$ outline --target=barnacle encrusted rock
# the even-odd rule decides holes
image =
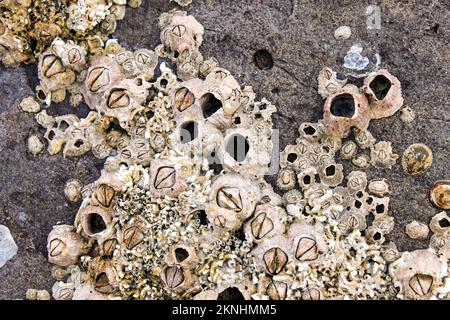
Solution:
[[[402,166],[405,173],[412,175],[416,175],[420,174],[424,172],[431,166],[433,161],[433,157],[431,149],[426,145],[421,143],[417,143],[409,146],[404,152],[402,156]]]

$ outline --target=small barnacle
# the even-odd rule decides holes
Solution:
[[[383,244],[381,248],[381,252],[382,256],[386,261],[390,263],[393,262],[399,258],[400,254],[395,243],[393,242],[390,242]]]
[[[41,110],[41,106],[39,102],[35,100],[35,98],[31,96],[30,96],[23,98],[19,104],[19,106],[20,110],[24,112],[35,113],[39,112]]]
[[[122,233],[122,242],[125,244],[126,248],[130,250],[138,245],[143,241],[144,237],[144,235],[140,227],[135,225],[132,225],[125,228]]]
[[[351,35],[351,28],[347,26],[339,26],[334,32],[334,37],[338,40],[343,40],[348,39]]]
[[[28,152],[34,156],[38,155],[40,153],[44,150],[44,146],[45,147],[41,137],[39,134],[34,134],[30,136],[29,136],[27,140],[27,146]]]
[[[306,190],[308,189],[315,184],[316,184],[316,179],[317,171],[314,167],[310,167],[305,170],[304,170],[297,174],[297,179],[300,186],[302,190]]]
[[[367,174],[361,171],[353,171],[348,174],[347,179],[347,188],[351,195],[352,194],[356,193],[357,191],[361,191],[365,189],[367,185]]]
[[[62,281],[68,276],[68,272],[65,269],[58,266],[53,266],[51,270],[51,274],[54,279],[58,281]]]
[[[72,179],[67,181],[65,186],[64,193],[67,199],[72,202],[77,202],[81,200],[81,191],[82,187],[81,182],[77,179]]]
[[[72,283],[65,283],[61,281],[55,282],[52,288],[52,297],[56,300],[71,300],[73,296],[73,294],[75,290],[75,285]]]
[[[371,164],[377,168],[386,169],[391,169],[395,163],[398,158],[398,155],[394,153],[390,142],[385,141],[381,141],[377,143],[371,148],[370,157]]]
[[[367,130],[361,130],[355,127],[351,129],[353,130],[352,131],[355,141],[361,149],[364,149],[372,147],[376,141],[372,134]]]
[[[342,146],[340,150],[340,154],[343,159],[349,159],[353,158],[356,154],[358,150],[358,145],[352,140],[347,140]]]
[[[403,100],[400,81],[385,69],[381,69],[365,78],[362,90],[369,98],[371,115],[372,119],[378,119],[391,116],[400,109],[403,104]]]
[[[331,94],[333,94],[342,88],[346,84],[347,80],[341,80],[337,79],[337,74],[331,68],[325,67],[319,72],[318,79],[318,91],[320,95],[321,95],[323,99],[327,98]]]
[[[375,179],[370,181],[368,187],[368,191],[369,193],[377,196],[380,197],[388,196],[391,192],[391,188],[386,179]]]
[[[88,206],[80,208],[78,214],[80,221],[81,226],[85,235],[93,238],[97,240],[108,238],[113,231],[112,218],[113,213],[109,209],[105,209],[99,206]]]
[[[400,118],[402,122],[407,123],[413,122],[416,117],[415,111],[411,108],[407,106],[404,106],[401,110]]]
[[[450,259],[450,234],[446,233],[444,234],[434,234],[431,236],[430,243],[430,248],[431,248],[436,251],[439,255],[441,255],[447,259],[447,260]]]
[[[295,172],[292,168],[286,167],[288,168],[283,168],[278,172],[277,185],[281,190],[290,190],[294,188],[296,184],[296,176]]]
[[[424,144],[418,143],[417,144],[413,144],[408,147],[404,152],[402,158],[402,166],[405,173],[412,175],[417,175],[422,173],[428,169],[432,165],[433,157],[431,149]]]
[[[436,206],[442,209],[446,210],[450,210],[450,181],[446,180],[440,180],[442,181],[437,181],[435,182],[430,190],[429,196],[432,203]]]
[[[317,125],[313,123],[302,123],[299,129],[300,137],[312,142],[319,141],[321,137],[321,135],[317,129]]]
[[[307,288],[302,290],[301,295],[301,300],[314,300],[314,301],[323,299],[320,291],[318,288],[310,287],[309,287]]]
[[[82,239],[75,231],[74,226],[64,225],[58,225],[54,226],[52,230],[48,236],[47,241],[48,259],[50,263],[56,264],[60,266],[67,266],[72,265],[77,263],[79,257],[84,253],[85,247],[83,243]]]
[[[252,219],[244,225],[244,231],[247,238],[258,243],[267,239],[271,238],[280,233],[284,233],[285,229],[283,223],[283,219],[285,215],[284,211],[279,207],[274,206],[270,204],[264,204],[256,207],[255,212]]]
[[[373,199],[373,203],[372,203],[370,211],[376,216],[382,216],[386,215],[388,211],[389,205],[390,200],[389,197],[385,197],[379,198],[377,197]]]
[[[450,229],[450,218],[446,212],[442,211],[434,216],[431,220],[429,224],[430,228],[433,233],[440,234],[448,233]]]
[[[46,290],[40,290],[32,289],[28,289],[26,293],[26,299],[31,300],[50,300],[51,297],[50,296],[49,292]]]
[[[364,168],[363,169],[370,167],[370,158],[368,155],[362,154],[355,157],[351,159],[352,164],[360,168]]]
[[[410,238],[423,240],[427,239],[429,231],[428,227],[426,224],[413,220],[412,222],[408,223],[405,227],[405,232]]]
[[[366,130],[369,124],[371,117],[370,111],[366,97],[360,93],[358,88],[353,85],[347,85],[335,93],[327,97],[324,107],[324,112],[323,116],[324,122],[328,127],[332,135],[339,137],[343,137],[347,135],[352,127],[356,127],[362,130]]]
[[[342,182],[344,177],[343,174],[343,168],[342,164],[331,163],[324,166],[322,166],[318,171],[319,176],[321,182],[329,186],[334,187],[338,185]]]
[[[288,290],[288,286],[285,282],[273,280],[269,284],[266,289],[266,293],[269,298],[273,300],[285,300],[287,296]]]

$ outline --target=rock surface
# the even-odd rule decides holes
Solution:
[[[405,225],[414,219],[426,222],[439,211],[428,201],[428,191],[436,180],[447,180],[450,163],[450,107],[448,96],[450,53],[450,37],[448,23],[450,19],[450,4],[444,0],[422,2],[389,0],[372,2],[381,4],[381,30],[367,30],[366,3],[347,0],[334,1],[292,0],[195,0],[185,9],[205,27],[204,43],[201,49],[205,57],[216,57],[222,66],[228,69],[242,85],[252,85],[259,98],[265,97],[275,104],[279,111],[274,120],[275,127],[280,130],[280,149],[294,142],[298,135],[298,126],[304,121],[316,121],[322,117],[323,100],[317,92],[317,76],[322,67],[329,66],[344,77],[355,71],[343,68],[344,56],[355,43],[363,47],[362,55],[373,61],[376,53],[381,57],[380,67],[386,68],[401,81],[406,104],[416,112],[416,119],[411,123],[402,123],[399,113],[389,118],[372,121],[369,128],[377,140],[391,141],[399,156],[412,143],[426,143],[433,151],[434,161],[432,167],[420,176],[405,176],[398,160],[392,170],[367,169],[368,178],[386,178],[392,186],[390,209],[396,224],[390,238],[396,242],[401,251],[428,248],[428,240],[411,240],[404,232]],[[103,162],[90,155],[77,158],[64,159],[61,155],[51,156],[44,152],[35,157],[26,152],[26,139],[30,134],[43,131],[35,121],[33,114],[20,112],[17,106],[22,98],[32,94],[38,82],[36,66],[30,65],[12,69],[0,68],[0,155],[2,166],[0,173],[0,223],[9,225],[21,252],[0,269],[0,299],[24,298],[28,288],[41,288],[50,290],[54,281],[51,277],[51,265],[46,262],[46,238],[53,225],[59,222],[72,224],[79,204],[69,202],[64,196],[64,186],[67,179],[78,178],[84,185],[98,179]],[[143,47],[153,49],[159,42],[158,15],[178,5],[166,0],[146,0],[140,9],[128,9],[125,21],[120,21],[115,35],[123,45],[133,49]],[[89,112],[85,105],[74,111],[66,102],[48,108],[49,115],[75,113],[83,117]],[[255,66],[253,56],[259,50],[267,50],[273,58],[273,68],[262,70]],[[341,25],[348,25],[353,32],[348,40],[335,40],[334,30]],[[340,160],[347,173],[356,168],[347,160]]]

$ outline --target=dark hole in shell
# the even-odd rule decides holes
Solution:
[[[380,214],[384,212],[385,208],[384,204],[380,204],[375,207],[377,208],[375,208],[377,213]]]
[[[334,165],[332,165],[328,166],[325,170],[326,172],[326,176],[331,177],[329,176],[334,176],[336,172],[335,167]]]
[[[291,163],[295,162],[298,156],[296,156],[298,155],[294,153],[290,153],[289,155],[288,153],[287,160],[287,161]]]
[[[220,293],[219,294],[217,298],[217,300],[245,300],[244,296],[242,294],[237,287],[231,287],[226,289]]]
[[[188,251],[183,248],[176,248],[175,251],[175,256],[178,263],[180,263],[187,259],[189,256],[189,255]]]
[[[442,228],[446,228],[450,227],[450,221],[448,219],[444,218],[440,220],[439,221],[439,226]]]
[[[193,121],[189,121],[181,125],[180,136],[181,143],[185,144],[190,142],[194,140],[198,137],[198,124]]]
[[[387,78],[383,75],[377,75],[371,82],[369,86],[374,93],[376,97],[378,100],[382,100],[385,98],[389,91],[392,85],[388,78]]]
[[[222,102],[218,99],[212,94],[210,93],[206,93],[201,100],[203,102],[201,103],[203,115],[205,119],[210,117],[214,114],[220,109],[222,108]]]
[[[311,135],[312,135],[316,133],[316,129],[311,126],[307,126],[302,130],[306,133],[304,134]]]
[[[355,112],[355,102],[353,96],[349,94],[341,94],[332,99],[330,111],[331,109],[331,114],[336,117],[342,117],[351,118],[354,116]]]
[[[93,234],[99,233],[105,230],[106,229],[106,225],[101,215],[100,215],[96,213],[90,213],[88,217],[88,225],[89,231]]]

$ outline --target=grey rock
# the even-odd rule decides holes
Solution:
[[[0,225],[0,268],[2,268],[6,263],[7,262],[13,258],[17,253],[18,248],[12,236],[10,231],[6,226],[2,225]]]

